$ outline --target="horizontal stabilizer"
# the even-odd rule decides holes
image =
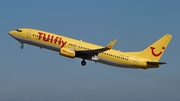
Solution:
[[[159,65],[166,64],[166,62],[147,62],[147,64],[152,65]]]

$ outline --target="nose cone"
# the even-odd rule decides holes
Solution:
[[[7,33],[11,36],[14,36],[15,32],[14,31],[10,31]]]

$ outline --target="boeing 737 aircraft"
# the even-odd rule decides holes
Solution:
[[[36,46],[42,48],[44,48],[58,52],[61,55],[70,58],[81,58],[82,60],[81,65],[84,66],[86,65],[86,60],[88,60],[105,64],[118,67],[129,68],[141,68],[139,69],[157,68],[163,64],[167,64],[164,62],[159,62],[160,59],[168,45],[172,37],[172,35],[168,34],[166,34],[161,38],[143,50],[138,52],[124,52],[117,50],[112,49],[115,43],[116,43],[116,39],[112,41],[106,46],[105,47],[82,41],[83,40],[78,40],[60,35],[55,34],[48,32],[43,31],[41,30],[26,28],[20,28],[15,30],[9,31],[9,35],[13,37],[15,39],[22,44],[20,47],[22,50],[24,47],[24,43]]]

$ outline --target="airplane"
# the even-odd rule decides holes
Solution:
[[[52,50],[57,52],[61,55],[70,58],[78,58],[82,59],[81,63],[82,67],[86,65],[86,60],[88,60],[112,66],[124,68],[142,69],[157,68],[161,65],[167,63],[165,62],[159,62],[160,59],[168,45],[172,37],[172,35],[168,34],[166,34],[155,42],[143,50],[142,51],[132,52],[125,52],[118,50],[112,49],[115,44],[117,40],[115,39],[105,46],[102,46],[94,44],[80,40],[78,40],[60,35],[40,30],[29,28],[20,28],[18,29],[9,31],[8,34],[16,40],[21,43],[20,49],[21,48],[22,50],[24,48],[24,44],[28,44],[47,49]]]

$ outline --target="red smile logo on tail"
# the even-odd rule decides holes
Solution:
[[[150,47],[151,51],[153,56],[157,57],[161,55],[162,53],[162,51],[158,52],[160,53],[156,53],[154,52],[155,48],[155,47]],[[166,47],[162,47],[162,50],[166,49],[164,48]]]

